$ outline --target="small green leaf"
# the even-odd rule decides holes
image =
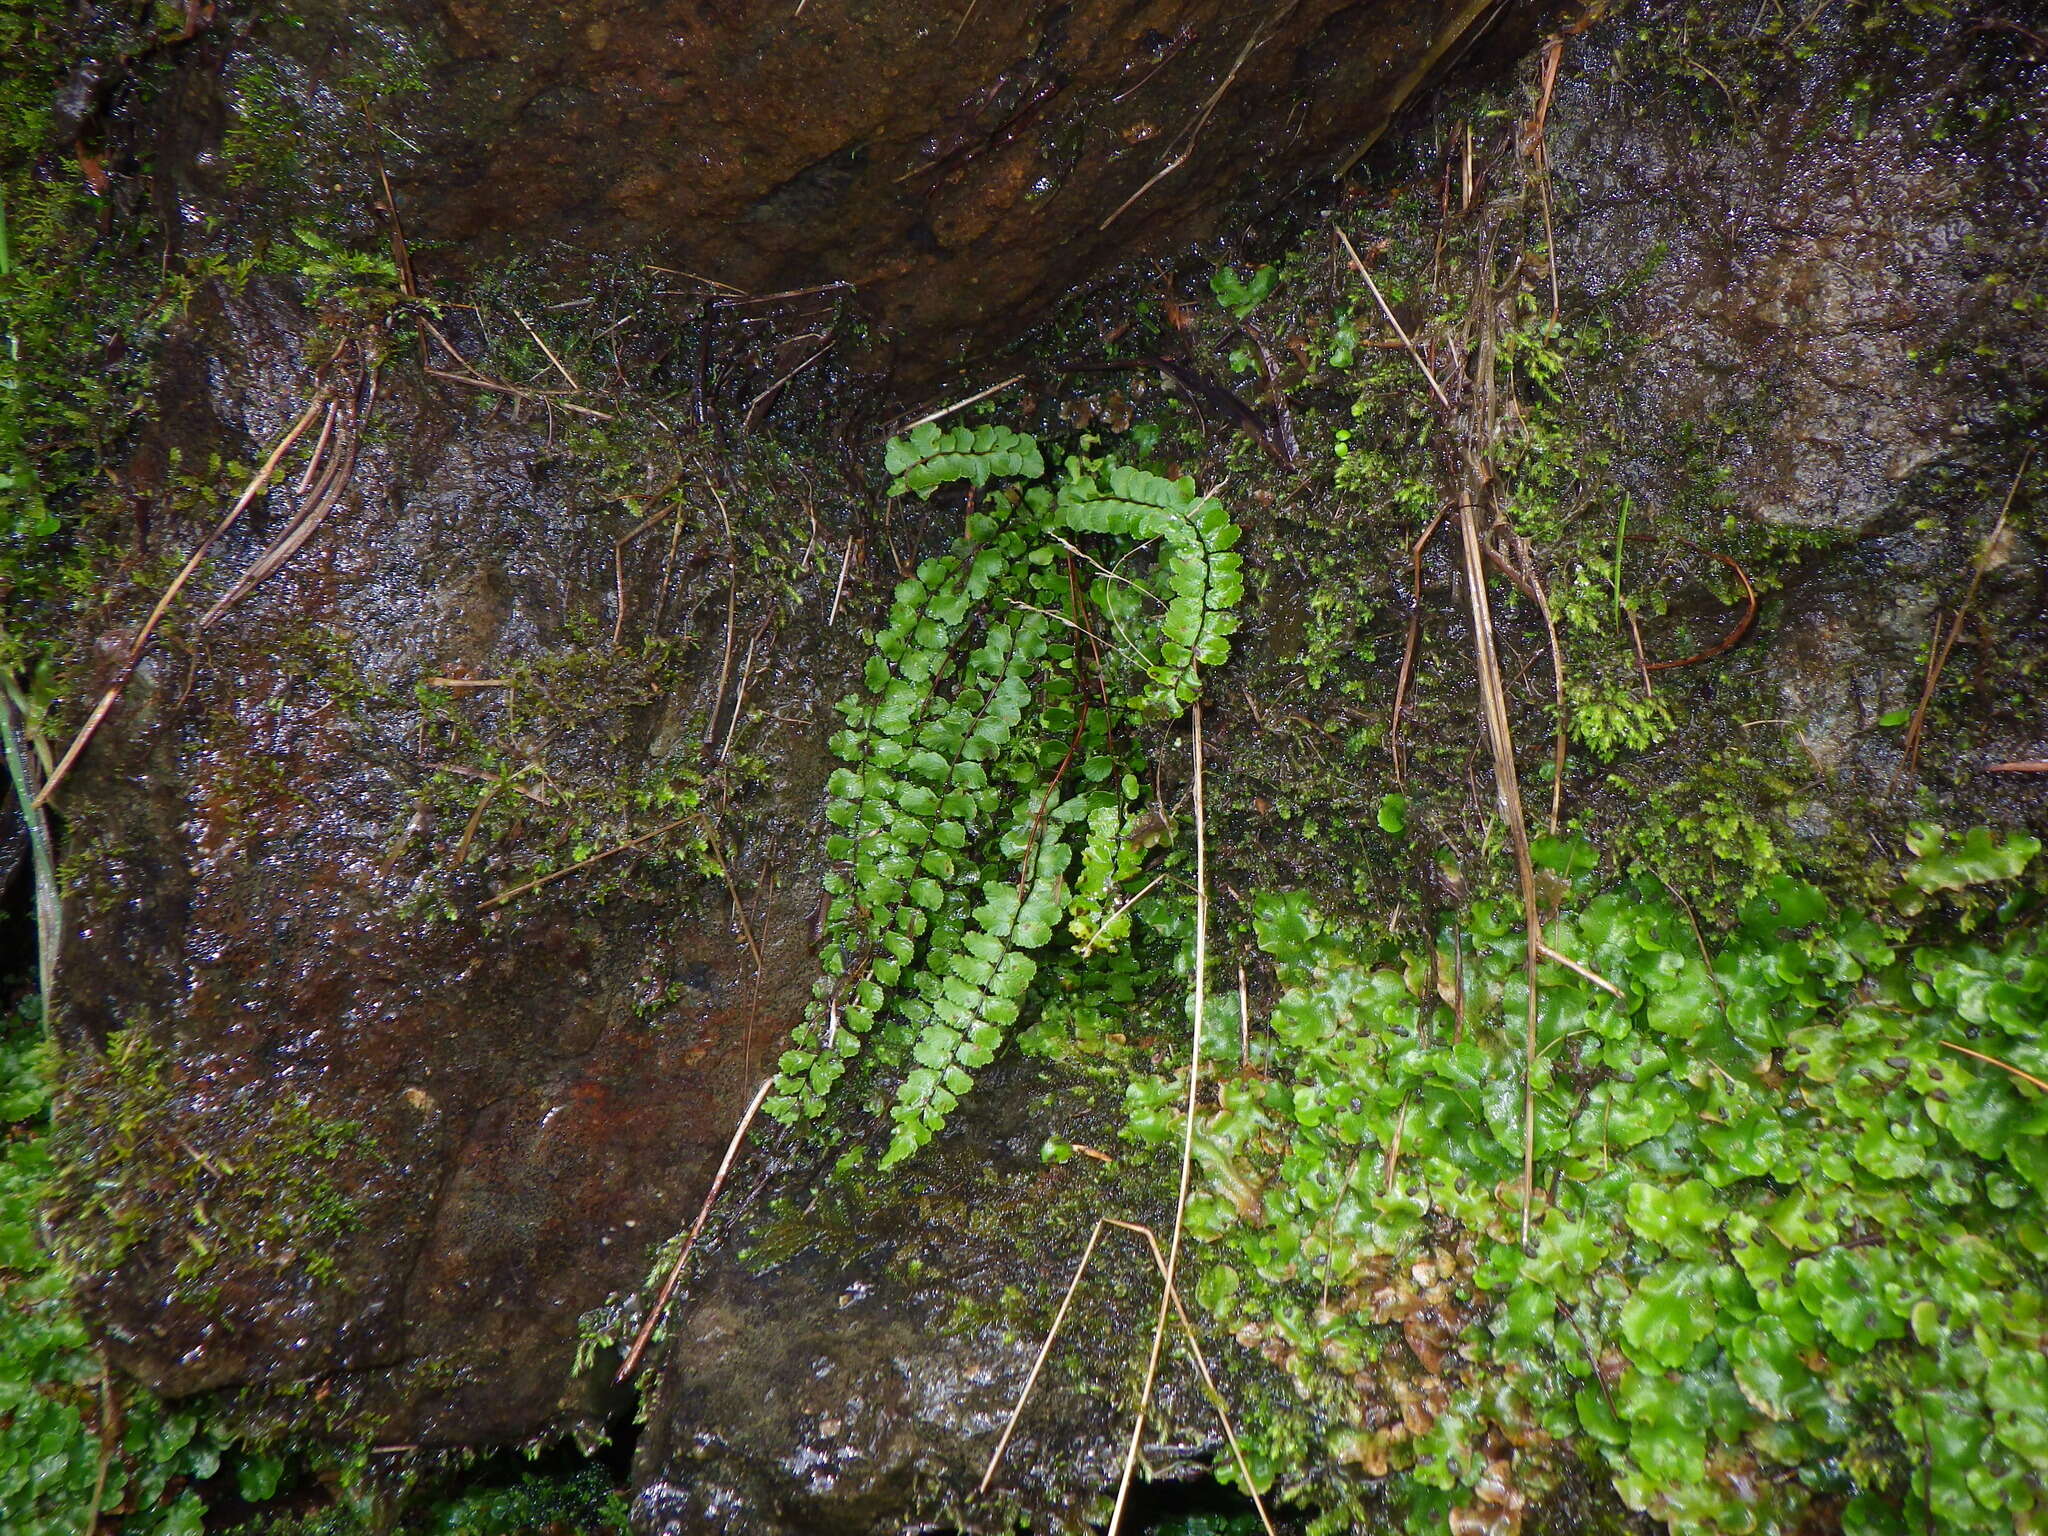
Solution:
[[[1278,272],[1270,265],[1261,265],[1251,275],[1249,280],[1241,279],[1234,268],[1222,267],[1212,274],[1210,282],[1212,293],[1221,304],[1240,320],[1246,318],[1272,293],[1278,282]]]
[[[1715,1325],[1715,1305],[1703,1265],[1671,1264],[1659,1268],[1641,1282],[1621,1312],[1621,1328],[1634,1356],[1674,1370],[1688,1362],[1696,1345],[1711,1334]]]
[[[1757,1410],[1773,1420],[1788,1420],[1796,1410],[1796,1396],[1814,1380],[1813,1372],[1805,1365],[1799,1345],[1779,1318],[1764,1316],[1751,1325],[1736,1328],[1730,1336],[1729,1354],[1732,1371],[1745,1396]]]
[[[1925,893],[1966,889],[1971,886],[2017,879],[2042,848],[2039,839],[2019,831],[1999,840],[1988,828],[1975,827],[1958,839],[1937,826],[1916,825],[1906,841],[1919,857],[1902,872],[1906,885]]]

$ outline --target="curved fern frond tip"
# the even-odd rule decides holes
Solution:
[[[1156,647],[1147,659],[1148,686],[1129,702],[1144,716],[1172,718],[1200,695],[1200,668],[1219,664],[1229,656],[1228,637],[1238,626],[1231,612],[1243,595],[1241,558],[1233,552],[1241,532],[1219,500],[1199,494],[1191,478],[1171,480],[1132,466],[1114,465],[1095,475],[1070,458],[1067,479],[1060,485],[1053,515],[1058,524],[1078,531],[1160,541],[1163,548],[1158,582],[1167,605]]]
[[[1035,438],[1000,425],[961,426],[943,430],[933,423],[926,423],[891,441],[885,449],[885,467],[892,477],[889,495],[914,494],[925,500],[944,484],[965,480],[979,489],[993,478],[1036,479],[1044,473],[1044,464]]]

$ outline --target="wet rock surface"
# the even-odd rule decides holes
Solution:
[[[1801,66],[1764,66],[1732,97],[1703,76],[1621,84],[1598,40],[1568,56],[1549,119],[1548,158],[1559,187],[1559,276],[1595,302],[1618,297],[1635,348],[1625,409],[1668,438],[1685,424],[1729,433],[1716,467],[1726,502],[1767,523],[1834,536],[1871,533],[1913,493],[1908,482],[1997,430],[1999,409],[2048,368],[2048,334],[2018,288],[2044,255],[2038,124],[2023,110],[1985,125],[1980,94],[2010,66],[2015,48],[1983,34],[1952,28],[1918,48],[1825,51]]]
[[[370,418],[348,493],[298,559],[203,634],[183,625],[148,659],[62,799],[72,871],[57,1018],[68,1050],[62,1122],[74,1178],[57,1226],[86,1271],[85,1302],[121,1365],[163,1392],[321,1380],[336,1417],[401,1442],[492,1442],[559,1428],[604,1409],[569,1377],[578,1315],[642,1278],[650,1248],[687,1218],[765,1060],[810,985],[811,823],[822,777],[818,697],[844,676],[846,631],[787,627],[795,608],[831,601],[835,568],[819,554],[804,571],[733,551],[708,486],[665,437],[622,471],[633,485],[692,477],[673,524],[615,561],[615,540],[640,519],[554,439],[570,418],[516,420],[507,400],[392,368]],[[209,292],[167,360],[165,434],[142,458],[201,466],[213,451],[251,463],[311,392],[309,317],[295,297],[258,285],[234,299]],[[275,536],[296,499],[280,490],[225,539],[201,586],[208,598]],[[158,483],[153,537],[180,549],[222,504]],[[145,581],[107,615],[94,655],[110,667],[146,606]],[[762,504],[730,468],[721,494],[744,540]],[[659,830],[661,835],[500,903],[514,886]],[[836,528],[851,494],[813,474],[812,506]],[[721,765],[756,752],[775,762],[771,781]],[[619,569],[629,610],[613,639]]]
[[[1770,62],[1727,83],[1682,62],[1654,83],[1625,70],[1625,46],[1605,27],[1567,52],[1548,121],[1562,282],[1612,306],[1632,344],[1608,413],[1634,440],[1620,467],[1648,528],[1662,509],[1704,504],[1778,529],[1788,545],[1812,551],[1771,611],[1747,667],[1771,679],[1822,798],[1886,795],[1903,781],[1904,731],[1879,719],[1916,705],[1936,614],[1953,617],[2041,414],[2048,359],[2039,277],[2048,258],[2039,62],[2024,37],[1960,23],[1877,35],[1864,47],[1827,46],[1802,63]],[[2023,785],[1984,774],[1987,763],[2043,756],[2042,720],[2012,689],[2042,642],[2048,589],[2038,537],[2012,528],[1973,599],[1974,696],[1933,786],[1959,816],[2023,816],[2033,797]],[[1732,14],[1707,27],[1742,35]]]
[[[793,1530],[854,1535],[918,1525],[972,1531],[1013,1529],[1021,1513],[1034,1530],[1082,1531],[1120,1470],[1129,1412],[1144,1365],[1156,1270],[1137,1236],[1108,1233],[985,1496],[975,1492],[1099,1214],[1159,1220],[1157,1189],[1087,1158],[1048,1167],[1039,1156],[1047,1124],[1093,1123],[1113,1137],[1117,1094],[1014,1056],[965,1100],[949,1133],[900,1171],[821,1185],[827,1165],[756,1158],[744,1178],[758,1194],[723,1217],[715,1257],[693,1277],[652,1368],[656,1382],[636,1460],[635,1528],[649,1536]],[[1157,1476],[1197,1476],[1222,1439],[1191,1367],[1177,1351],[1162,1370],[1160,1408],[1147,1442]]]
[[[1118,0],[978,6],[959,0],[876,5],[837,0],[711,7],[657,0],[536,6],[385,0],[369,9],[303,3],[214,58],[223,107],[263,122],[286,110],[307,114],[319,134],[353,145],[366,117],[381,129],[357,149],[381,152],[414,238],[441,246],[440,263],[519,248],[555,262],[612,252],[756,293],[848,282],[893,341],[870,360],[912,380],[932,380],[964,355],[1010,338],[1081,283],[1135,253],[1169,254],[1212,231],[1240,198],[1264,205],[1356,156],[1441,63],[1468,44],[1489,7],[1474,0],[1302,0],[1250,7],[1211,0]],[[232,204],[244,183],[229,162],[207,160],[186,181],[196,203]],[[324,171],[371,203],[380,195],[366,160]],[[1547,9],[1516,3],[1495,41]]]

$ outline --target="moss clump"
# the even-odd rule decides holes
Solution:
[[[624,1498],[607,1470],[566,1457],[550,1472],[513,1452],[481,1465],[475,1457],[423,1457],[398,1472],[399,1495],[387,1489],[393,1464],[384,1457],[378,1476],[344,1425],[329,1445],[311,1438],[327,1411],[304,1382],[257,1407],[233,1399],[164,1404],[110,1368],[73,1303],[74,1258],[48,1246],[44,1211],[75,1206],[71,1168],[51,1154],[51,1052],[33,1004],[11,1010],[0,1024],[0,1500],[13,1530],[80,1536],[96,1524],[136,1536],[195,1536],[203,1529],[234,1529],[256,1536],[369,1536],[370,1532],[446,1536],[511,1536],[545,1526],[595,1535],[625,1531]],[[265,1204],[290,1189],[289,1215],[273,1214],[201,1177],[174,1175],[148,1191],[182,1203],[203,1202],[217,1219],[200,1223],[201,1240],[228,1238],[227,1223],[254,1223],[241,1237],[321,1268],[320,1240],[345,1238],[355,1225],[354,1204],[321,1162],[361,1151],[357,1131],[289,1106],[275,1115],[256,1148],[241,1139],[208,1160],[259,1181]],[[166,1079],[160,1064],[130,1055],[123,1071],[160,1091]],[[187,1264],[174,1287],[178,1294],[204,1293],[204,1269]],[[290,1432],[280,1434],[277,1413],[292,1410]]]
[[[47,701],[47,618],[92,582],[92,549],[77,542],[85,505],[101,491],[100,467],[129,428],[148,383],[147,359],[155,327],[154,286],[137,276],[147,229],[123,209],[102,232],[103,198],[127,151],[118,134],[89,123],[65,152],[54,151],[58,93],[71,63],[67,43],[73,8],[51,0],[11,0],[0,8],[0,46],[10,63],[0,82],[0,602],[8,615],[0,631],[0,669],[16,677],[37,707]]]
[[[559,648],[522,660],[506,672],[504,686],[481,696],[425,682],[415,690],[433,767],[418,793],[419,810],[441,831],[428,854],[449,869],[487,872],[501,890],[547,876],[663,826],[673,829],[615,867],[594,866],[576,888],[576,899],[592,905],[633,889],[648,876],[679,865],[688,877],[718,879],[723,866],[711,813],[758,781],[761,764],[741,753],[717,763],[703,744],[704,724],[679,709],[702,658],[695,637],[653,638],[619,651],[590,635],[568,636]],[[438,883],[422,912],[441,910]],[[667,742],[649,760],[650,737]]]
[[[261,1513],[231,1527],[240,1536],[532,1536],[536,1533],[575,1533],[579,1536],[625,1536],[628,1528],[627,1500],[612,1477],[602,1468],[587,1464],[563,1471],[532,1471],[514,1454],[481,1468],[455,1469],[451,1475],[424,1478],[402,1504],[368,1500],[339,1502],[312,1512]]]
[[[71,1062],[67,1075],[70,1106],[58,1139],[62,1173],[57,1195],[66,1260],[87,1273],[120,1264],[139,1243],[157,1243],[165,1210],[188,1212],[180,1251],[151,1250],[168,1298],[204,1307],[217,1305],[216,1265],[257,1263],[315,1285],[335,1281],[342,1244],[361,1222],[356,1194],[380,1160],[373,1140],[360,1124],[327,1118],[307,1101],[247,1090],[229,1095],[218,1111],[180,1131],[172,1129],[183,1077],[195,1068],[173,1061],[148,1031],[133,1027],[116,1033],[96,1060]]]
[[[71,1300],[72,1270],[45,1245],[41,1213],[62,1180],[49,1150],[50,1052],[37,1011],[31,1006],[10,1010],[0,1027],[0,1503],[13,1530],[80,1536],[94,1523],[95,1493],[100,1530],[118,1520],[120,1530],[140,1536],[191,1536],[200,1530],[204,1504],[198,1485],[226,1477],[252,1498],[274,1492],[283,1463],[232,1447],[230,1438],[189,1408],[169,1408],[110,1373]]]
[[[1780,875],[1710,935],[1656,883],[1602,884],[1589,849],[1551,840],[1537,845],[1553,897],[1544,942],[1579,965],[1543,964],[1535,1080],[1537,1174],[1529,1244],[1520,1242],[1523,935],[1515,912],[1481,902],[1418,948],[1328,920],[1300,895],[1260,899],[1256,931],[1283,993],[1194,1127],[1201,1188],[1186,1210],[1199,1261],[1194,1293],[1221,1327],[1286,1371],[1298,1398],[1264,1403],[1248,1436],[1260,1477],[1321,1510],[1317,1529],[1347,1529],[1383,1479],[1415,1529],[1510,1529],[1591,1453],[1629,1506],[1689,1531],[1792,1531],[1833,1510],[1859,1530],[2009,1531],[2048,1506],[2048,1230],[2036,1215],[2048,1185],[2048,1097],[2026,1077],[2048,1074],[2037,1026],[2048,999],[2040,890],[2014,886],[2039,849],[2034,840],[1929,833],[1901,885],[1918,922],[1836,909],[1816,888]],[[1186,1083],[1161,1075],[1132,1083],[1128,1138],[1145,1146],[1179,1145]],[[1989,938],[1966,933],[1986,893],[2005,904]]]

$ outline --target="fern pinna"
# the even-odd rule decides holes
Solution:
[[[866,665],[863,692],[840,703],[846,725],[830,744],[844,765],[830,778],[826,933],[814,999],[783,1057],[766,1110],[785,1123],[823,1115],[833,1089],[858,1059],[875,1082],[896,1081],[885,1167],[925,1146],[1018,1022],[1044,951],[1062,931],[1081,942],[1076,954],[1113,950],[1128,930],[1128,901],[1145,857],[1128,722],[1172,719],[1199,695],[1202,669],[1225,659],[1242,588],[1236,528],[1219,502],[1181,481],[1113,462],[1070,458],[1052,485],[1037,442],[996,424],[943,430],[930,423],[887,445],[892,494],[931,495],[960,481],[976,488],[960,539],[899,585]],[[1148,579],[1125,574],[1121,557],[1156,542],[1159,558]]]

